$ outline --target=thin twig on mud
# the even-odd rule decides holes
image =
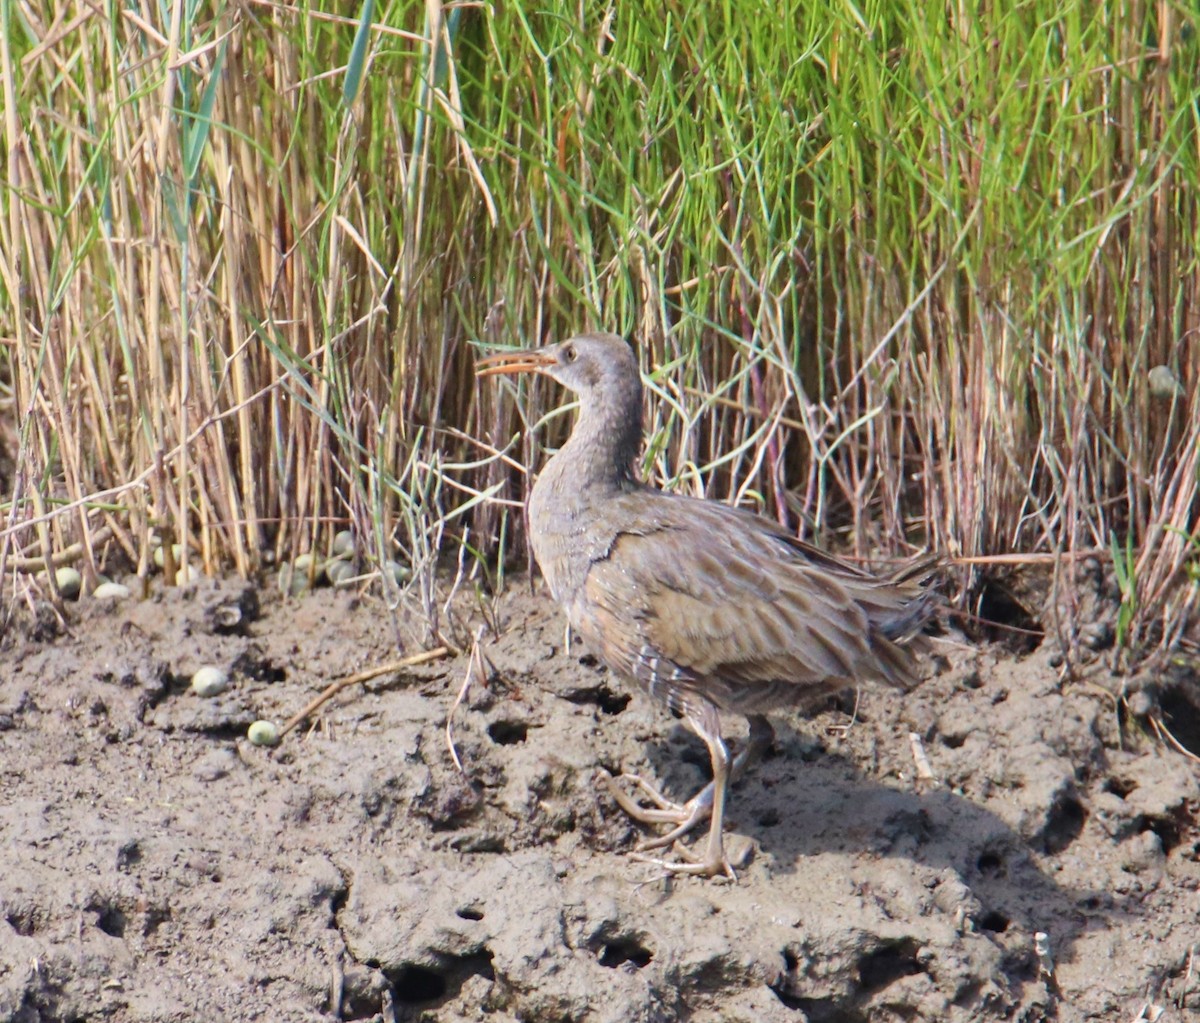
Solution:
[[[448,713],[445,728],[446,743],[451,757],[456,767],[461,773],[465,773],[465,769],[457,753],[453,737],[453,717],[457,710],[466,699],[475,671],[478,670],[481,680],[485,681],[480,642],[486,626],[479,626],[476,631],[462,685]]]
[[[861,688],[856,687],[854,705],[850,716],[850,720],[844,723],[831,725],[826,728],[826,734],[832,737],[836,737],[840,739],[844,739],[857,722],[857,718],[861,697]]]
[[[326,703],[339,692],[354,684],[363,683],[380,676],[409,667],[421,664],[447,656],[455,652],[448,646],[440,646],[430,650],[421,652],[350,675],[331,684],[322,693],[289,719],[282,727],[279,734],[280,739]]]
[[[1044,630],[1025,628],[985,617],[968,611],[955,608],[950,608],[948,612],[949,617],[960,621],[1020,635],[1035,637],[1040,640],[1045,634]]]
[[[1193,942],[1189,949],[1186,966],[1186,972],[1181,984],[1180,992],[1176,999],[1176,1004],[1181,1010],[1186,1008],[1187,997],[1192,989],[1191,985],[1194,972],[1196,946]]]
[[[1200,763],[1200,757],[1181,743],[1167,727],[1163,720],[1160,712],[1156,710],[1151,715],[1149,719],[1154,731],[1162,741],[1186,757]]]
[[[932,769],[920,735],[914,732],[910,732],[908,737],[915,766],[917,779],[937,782]]]

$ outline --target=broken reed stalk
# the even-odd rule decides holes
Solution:
[[[339,693],[353,685],[362,684],[384,675],[399,672],[407,668],[422,664],[448,656],[457,652],[446,646],[440,646],[358,672],[333,682],[303,708],[288,719],[278,732],[280,740],[298,725],[310,717]]]

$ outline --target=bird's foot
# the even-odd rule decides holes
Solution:
[[[641,776],[634,774],[622,774],[618,780],[606,772],[601,772],[601,776],[613,798],[625,813],[641,823],[663,823],[676,825],[664,835],[641,843],[640,849],[652,849],[670,846],[697,825],[711,817],[714,790],[711,783],[685,804],[680,804],[667,798]],[[642,795],[655,805],[651,807],[643,806],[618,785],[619,780],[628,780],[639,788]]]
[[[715,858],[711,856],[700,858],[680,844],[676,842],[673,850],[680,859],[668,859],[649,856],[639,851],[631,852],[630,857],[633,861],[658,867],[668,875],[681,875],[706,877],[737,882],[737,876],[733,866],[723,853]]]
[[[630,859],[658,867],[667,875],[682,875],[708,877],[717,880],[738,881],[737,871],[747,866],[753,857],[755,843],[741,836],[731,836],[732,855],[727,854],[724,841],[720,838],[715,840],[710,832],[703,857],[676,842],[672,851],[678,859],[671,859],[649,856],[639,850],[630,854]]]

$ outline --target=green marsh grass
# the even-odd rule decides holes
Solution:
[[[1200,529],[1198,20],[1193,4],[1024,3],[1002,8],[897,3],[517,4],[378,2],[330,11],[275,2],[98,5],[0,0],[5,148],[0,224],[0,567],[8,603],[46,586],[35,571],[72,546],[87,580],[119,558],[147,574],[154,544],[180,542],[186,564],[253,575],[268,562],[324,548],[349,523],[376,560],[402,550],[417,570],[406,599],[440,632],[434,569],[493,574],[524,549],[520,506],[541,446],[558,444],[568,426],[544,385],[479,386],[471,373],[478,346],[541,343],[594,326],[636,339],[653,397],[645,472],[669,486],[750,504],[850,553],[936,551],[961,559],[956,582],[964,602],[978,598],[987,555],[1056,552],[1059,588],[1075,586],[1075,557],[1128,538],[1127,642],[1144,646],[1178,639],[1198,597],[1188,566]],[[1183,390],[1165,402],[1147,383],[1154,366],[1169,366]]]

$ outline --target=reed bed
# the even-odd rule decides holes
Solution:
[[[1090,552],[1115,566],[1123,648],[1170,647],[1196,610],[1200,569],[1200,349],[1198,20],[1193,4],[1032,0],[1009,8],[914,3],[664,3],[500,5],[369,1],[353,12],[262,0],[231,4],[0,0],[5,148],[0,244],[0,564],[5,607],[55,590],[48,568],[73,558],[91,586],[104,566],[124,562],[146,578],[159,544],[192,571],[254,573],[353,529],[369,562],[400,550],[417,568],[413,593],[437,633],[439,565],[491,576],[524,554],[521,505],[540,446],[558,444],[568,427],[542,386],[479,386],[471,371],[480,346],[539,344],[596,326],[635,338],[653,392],[644,472],[666,485],[758,506],[799,531],[854,553],[933,551],[954,557],[962,601],[978,600],[998,555],[1054,554],[1064,639],[1075,637],[1076,558]]]

